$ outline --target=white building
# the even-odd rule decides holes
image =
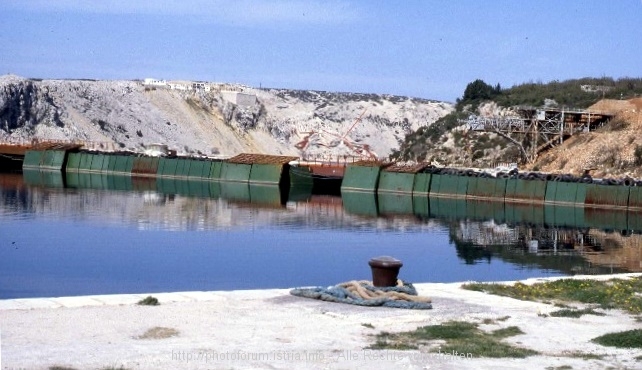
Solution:
[[[143,84],[146,86],[165,86],[167,85],[167,81],[165,80],[159,80],[151,78],[145,78]]]
[[[205,82],[179,81],[172,81],[168,82],[165,80],[161,80],[150,78],[145,78],[143,82],[143,86],[160,86],[175,90],[188,91],[195,91],[202,90],[209,93],[212,89],[212,84]]]
[[[185,91],[190,90],[191,88],[190,84],[186,83],[176,82],[171,82],[166,85],[171,89]]]

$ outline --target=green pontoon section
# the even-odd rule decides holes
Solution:
[[[273,185],[278,185],[280,184],[284,168],[283,164],[252,164],[250,174],[249,181],[254,184]]]
[[[116,170],[117,155],[109,155],[109,157],[107,161],[107,172],[112,173],[116,172],[115,168]]]
[[[210,177],[211,169],[212,162],[203,160],[192,160],[189,169],[188,173],[188,177],[193,178],[203,179],[207,179]]]
[[[41,168],[52,170],[60,171],[64,168],[67,152],[62,150],[45,150],[44,162]]]
[[[584,203],[588,206],[594,207],[621,208],[626,208],[629,204],[630,187],[622,185],[606,185],[590,184],[586,186],[586,193]]]
[[[94,155],[89,153],[81,153],[79,169],[80,172],[90,172],[92,167],[92,162],[94,158]]]
[[[170,158],[162,157],[159,161],[159,165],[157,171],[157,176],[164,178],[171,178],[175,177],[178,161],[176,158]]]
[[[228,182],[249,182],[250,174],[252,165],[246,164],[240,164],[224,162],[221,168],[221,180]]]
[[[634,187],[630,187],[629,190],[628,207],[630,210],[634,210],[637,212],[641,212],[642,214],[642,187],[636,186]]]
[[[434,197],[461,198],[466,198],[469,182],[469,177],[453,175],[433,174],[431,178],[431,182],[429,196]]]
[[[399,172],[383,170],[380,175],[377,193],[381,193],[412,194],[416,175],[415,173]]]
[[[185,158],[178,158],[176,159],[177,163],[175,173],[175,177],[185,178],[189,176],[189,173],[192,162],[192,160]]]
[[[156,176],[158,171],[160,157],[150,157],[142,156],[140,157],[133,157],[132,167],[131,174],[135,176]]]
[[[415,174],[415,178],[413,186],[412,198],[413,206],[413,214],[420,218],[430,218],[430,202],[428,197],[431,183],[432,174],[428,173],[420,172]]]
[[[171,178],[180,178],[184,179],[188,178],[199,179],[209,179],[211,174],[211,167],[214,163],[207,160],[184,158],[170,158],[160,157],[162,158],[157,158],[158,164],[155,169],[156,173],[156,177]]]
[[[73,152],[68,154],[68,157],[66,167],[66,172],[78,172],[80,168],[80,162],[82,154],[82,153],[77,152]]]
[[[223,162],[219,161],[216,161],[211,164],[211,167],[209,177],[212,180],[219,180],[221,179],[221,175],[222,167]]]
[[[379,177],[381,172],[381,165],[377,163],[370,163],[366,165],[361,164],[358,163],[347,165],[341,187],[341,193],[348,192],[377,192],[378,188]]]
[[[44,151],[32,150],[27,150],[23,162],[23,169],[33,168],[32,169],[40,168],[44,155]]]
[[[80,172],[86,172],[90,171],[92,167],[97,168],[98,166],[93,164],[95,160],[96,162],[100,161],[100,165],[103,169],[107,168],[107,171],[102,170],[105,172],[121,175],[131,175],[134,164],[134,156],[118,154],[114,154],[107,156],[107,158],[101,161],[93,155],[88,153],[81,153],[80,166]]]
[[[395,164],[389,165],[382,169],[380,173],[377,188],[378,193],[406,194],[411,195],[417,192],[427,194],[430,181],[430,174],[422,172],[427,165],[425,163],[412,165],[400,164]]]
[[[550,181],[546,181],[545,203],[547,204],[565,206],[583,205],[587,188],[585,184],[581,183]],[[525,182],[529,180],[521,180]],[[539,182],[535,181],[533,182],[537,183]]]
[[[104,154],[90,154],[92,157],[91,164],[89,170],[91,172],[102,172],[103,168],[105,164],[105,159],[109,160],[108,159]]]
[[[64,169],[67,152],[64,150],[27,150],[23,162],[23,169],[37,169],[51,171],[60,171]]]
[[[289,167],[288,163],[298,158],[295,157],[244,153],[231,158],[221,164],[220,177],[221,181],[245,182],[253,184],[264,185],[289,185]],[[209,177],[213,178],[212,170]]]
[[[503,201],[506,193],[506,179],[502,178],[469,177],[466,197],[470,199],[482,199],[489,200],[491,199]]]
[[[311,191],[314,183],[313,176],[312,172],[309,166],[303,166],[298,165],[289,167],[290,187],[293,188],[301,189],[302,192],[305,189],[309,189]]]
[[[415,174],[415,180],[413,186],[413,196],[428,196],[430,189],[431,183],[431,179],[432,175],[428,173],[420,173]]]

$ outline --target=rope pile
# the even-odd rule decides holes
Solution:
[[[352,304],[362,306],[378,306],[409,309],[431,309],[432,306],[430,297],[418,296],[416,290],[412,284],[401,280],[397,280],[397,286],[391,287],[377,287],[373,286],[372,281],[350,281],[325,288],[321,287],[305,288],[299,288],[291,290],[290,294],[297,296],[316,299],[333,302]]]

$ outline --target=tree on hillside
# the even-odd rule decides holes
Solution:
[[[486,83],[482,79],[477,79],[467,85],[462,98],[457,101],[458,105],[457,110],[461,109],[464,105],[469,104],[473,104],[473,109],[477,107],[479,103],[485,100],[490,100],[501,93],[501,87],[499,83],[494,87]]]

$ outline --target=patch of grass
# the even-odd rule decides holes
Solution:
[[[383,332],[377,335],[375,344],[368,348],[373,349],[417,349],[421,346],[429,346],[435,341],[440,340],[446,342],[430,350],[434,352],[456,352],[474,357],[511,358],[522,358],[537,354],[536,351],[515,346],[502,342],[505,338],[524,333],[517,327],[513,326],[488,332],[479,329],[478,324],[459,321],[452,321],[437,325],[433,325],[421,327],[409,332],[393,333]]]
[[[385,331],[377,334],[377,338],[374,344],[368,347],[368,349],[391,349],[403,351],[420,348],[415,345],[408,342],[405,337]]]
[[[155,327],[148,329],[145,333],[135,338],[139,339],[164,339],[176,336],[180,333],[176,329],[164,327]]]
[[[372,329],[376,328],[370,323],[362,323],[361,325],[364,327],[371,329]]]
[[[496,338],[501,339],[502,339],[522,334],[524,334],[524,333],[519,327],[515,326],[512,326],[504,328],[495,330],[491,332],[491,335]]]
[[[563,309],[551,312],[549,316],[556,317],[563,317],[578,318],[582,316],[587,314],[599,316],[605,316],[605,313],[596,311],[592,308],[578,309],[569,308],[567,309]]]
[[[573,367],[569,365],[560,365],[562,366],[552,367],[547,367],[544,369],[549,370],[568,370],[573,369]]]
[[[154,306],[160,305],[160,304],[157,298],[150,296],[148,296],[136,303],[139,305]]]
[[[52,370],[78,370],[75,368],[66,366],[54,365],[55,366],[51,366],[47,369]]]
[[[578,351],[564,351],[563,353],[562,351],[562,356],[574,358],[580,358],[586,360],[596,359],[600,359],[604,358],[605,355],[601,354],[597,354]]]
[[[510,285],[491,283],[476,283],[464,284],[461,288],[525,300],[539,301],[552,300],[557,300],[565,302],[580,302],[588,304],[594,304],[603,309],[610,309],[617,308],[633,314],[642,314],[642,296],[636,293],[642,291],[642,276],[629,279],[613,279],[606,281],[602,281],[586,279],[563,279],[547,282],[527,285],[520,282]]]
[[[622,348],[642,348],[642,329],[634,329],[630,330],[621,332],[609,333],[595,338],[590,341],[605,346],[615,347]]]
[[[495,319],[487,318],[486,318],[482,320],[482,324],[490,325],[493,324],[497,324],[498,321],[502,322],[507,320],[511,317],[509,316],[503,316]]]
[[[433,325],[421,327],[410,333],[410,336],[420,340],[423,339],[442,339],[446,340],[457,339],[463,339],[474,336],[479,330],[477,324],[460,321],[451,321],[440,325]]]

